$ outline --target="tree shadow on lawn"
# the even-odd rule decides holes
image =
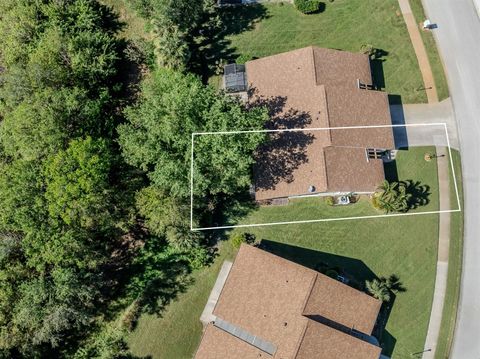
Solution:
[[[408,207],[409,210],[418,208],[418,207],[427,205],[431,202],[429,198],[431,194],[429,185],[423,184],[419,181],[409,180],[400,182],[406,187],[406,193],[409,194]]]
[[[419,181],[414,180],[410,179],[406,180],[399,180],[397,167],[396,160],[390,162],[384,163],[384,167],[385,179],[390,183],[397,182],[405,187],[406,193],[409,197],[408,202],[408,207],[406,211],[416,209],[423,206],[427,206],[430,202],[431,191],[431,187],[427,184],[423,184]]]
[[[321,268],[335,268],[339,274],[351,278],[358,283],[362,284],[360,288],[355,285],[351,285],[360,290],[365,291],[365,281],[379,278],[362,260],[309,249],[264,239],[260,241],[259,247],[269,252],[296,263],[321,272],[325,272]],[[394,304],[396,299],[395,293],[391,291],[390,295],[391,299],[388,303],[383,303],[374,328],[372,335],[378,339],[384,355],[391,356],[397,340],[385,329]],[[400,292],[407,291],[398,280],[396,288]]]
[[[258,22],[264,19],[268,18],[267,9],[261,4],[252,4],[248,5],[236,6],[218,8],[220,22],[215,26],[210,26],[206,29],[202,29],[201,40],[191,45],[191,57],[189,65],[191,71],[200,75],[205,84],[208,78],[215,74],[221,63],[235,62],[235,60],[240,54],[236,53],[236,49],[230,47],[231,43],[226,37],[239,34],[246,31],[253,30]]]
[[[156,237],[143,237],[144,244],[138,248],[129,250],[136,255],[117,270],[116,277],[121,277],[122,285],[118,285],[116,297],[119,298],[110,308],[112,319],[120,311],[132,306],[136,309],[127,310],[122,323],[131,330],[135,328],[139,317],[142,313],[155,314],[161,317],[166,306],[180,294],[185,292],[194,282],[191,276],[192,268],[185,254],[178,251],[172,251],[164,239]]]
[[[201,204],[194,207],[195,213],[200,213],[200,225],[203,227],[217,227],[237,224],[240,220],[244,218],[253,211],[258,208],[258,204],[253,200],[247,188],[233,195],[219,194],[214,199],[214,204],[210,209],[206,206]],[[214,231],[208,236],[217,238],[226,239],[226,235],[220,235]],[[201,202],[201,199],[195,199],[193,203]]]

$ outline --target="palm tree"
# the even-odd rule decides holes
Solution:
[[[371,281],[366,280],[365,285],[367,289],[370,294],[377,299],[381,300],[383,302],[389,302],[391,299],[391,293],[390,289],[389,289],[386,281],[384,277],[380,279],[374,279]]]
[[[377,190],[372,199],[375,207],[383,210],[387,213],[396,212],[403,212],[408,210],[410,194],[407,193],[405,185],[403,183],[393,182],[389,182],[385,179],[377,189]]]
[[[395,192],[399,184],[397,183],[399,182],[390,182],[386,180],[382,180],[384,181],[377,187],[377,191],[378,190],[388,195],[390,195]]]

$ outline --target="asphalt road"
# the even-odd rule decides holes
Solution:
[[[432,22],[439,26],[434,31],[447,74],[454,111],[458,129],[462,159],[463,172],[465,221],[464,258],[459,310],[458,319],[451,356],[454,359],[480,359],[480,353],[480,20],[474,5],[474,0],[423,0],[426,13]]]

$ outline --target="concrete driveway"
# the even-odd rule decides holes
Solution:
[[[434,31],[447,74],[455,117],[457,123],[462,157],[464,193],[465,226],[464,247],[464,259],[458,319],[451,358],[456,359],[480,359],[480,219],[480,62],[480,21],[474,5],[473,0],[423,0],[426,12],[432,22],[439,26]]]
[[[451,100],[450,98],[441,102],[432,104],[391,105],[390,108],[393,124],[423,124],[446,123],[451,147],[455,149],[459,149],[458,133]],[[444,126],[429,126],[427,127],[402,127],[394,128],[394,134],[396,147],[423,146],[435,145],[440,146],[448,146]]]

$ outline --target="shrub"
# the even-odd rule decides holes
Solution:
[[[255,241],[255,236],[251,234],[247,233],[234,233],[231,237],[231,243],[234,248],[239,248],[243,242],[244,243],[250,244]]]
[[[319,0],[294,0],[294,3],[297,9],[301,12],[305,14],[310,14],[315,13],[320,11],[321,3]]]
[[[329,196],[328,196],[324,198],[325,203],[330,206],[333,206],[335,201],[334,198],[335,197]]]
[[[370,44],[362,44],[361,47],[361,52],[366,55],[371,56],[374,54],[375,50],[374,46]]]
[[[124,328],[125,328],[130,332],[133,330],[136,324],[140,314],[141,310],[140,302],[137,298],[127,307],[121,319],[121,322]]]
[[[380,194],[378,193],[374,193],[371,198],[371,202],[373,207],[377,210],[383,210],[383,208],[380,202]]]
[[[187,253],[187,260],[191,269],[191,270],[195,270],[200,269],[208,265],[212,260],[212,255],[208,249],[202,246],[197,246],[190,249]]]
[[[243,54],[239,56],[238,56],[236,60],[236,63],[239,64],[244,64],[248,61],[253,60],[254,58],[252,55],[248,54]]]

